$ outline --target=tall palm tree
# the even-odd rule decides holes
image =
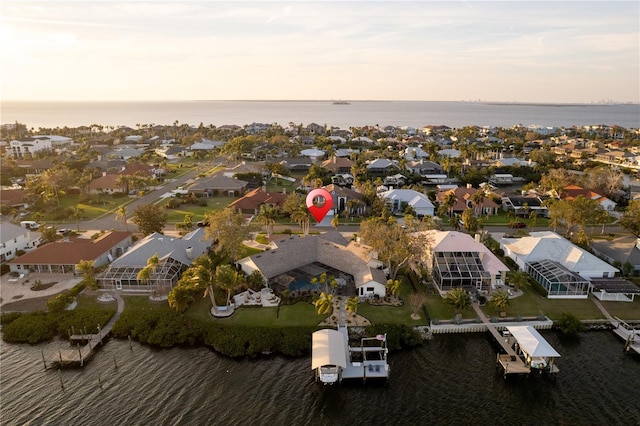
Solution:
[[[317,313],[321,315],[329,314],[332,309],[333,295],[322,292],[319,297],[314,303]]]
[[[476,210],[476,215],[481,216],[483,213],[483,204],[486,197],[486,194],[484,188],[480,188],[472,195],[471,199],[474,205],[478,207],[480,211]]]
[[[226,306],[228,306],[230,302],[231,293],[239,286],[244,283],[243,275],[229,264],[219,266],[216,270],[215,275],[215,282],[218,287],[222,289],[227,291],[227,299]]]
[[[527,275],[524,271],[517,270],[515,271],[509,271],[508,276],[509,282],[513,285],[515,290],[517,290],[527,286],[529,282]]]
[[[204,291],[204,297],[209,296],[213,306],[217,306],[215,302],[213,287],[216,283],[215,273],[217,267],[222,260],[221,255],[213,251],[210,255],[204,255],[197,258],[192,262],[190,282],[196,288]]]
[[[260,211],[256,218],[258,222],[264,226],[267,233],[267,237],[270,238],[271,235],[278,216],[278,212],[276,208],[270,205],[264,204],[260,206]]]
[[[450,216],[453,217],[453,208],[457,201],[457,197],[453,191],[451,191],[444,196],[443,201],[443,205],[446,206],[447,211],[448,211]]]
[[[304,235],[308,235],[310,226],[311,219],[311,215],[306,207],[302,205],[297,207],[291,214],[291,219],[300,225]]]
[[[510,302],[508,292],[504,290],[499,290],[494,292],[489,300],[489,304],[493,306],[498,312],[505,312]]]
[[[84,209],[81,208],[76,206],[72,209],[72,213],[71,215],[76,221],[77,230],[78,232],[80,231],[79,222],[82,217],[83,217],[84,213]]]
[[[125,225],[126,230],[128,231],[127,214],[127,209],[125,205],[120,205],[116,210],[115,214],[116,220]]]

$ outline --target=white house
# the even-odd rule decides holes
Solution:
[[[53,150],[52,140],[46,136],[35,136],[33,137],[24,138],[17,140],[13,140],[9,142],[9,152],[12,157],[17,158],[22,158],[27,157],[37,152],[45,150]]]
[[[15,225],[9,222],[0,222],[1,232],[0,261],[4,262],[11,259],[15,258],[17,250],[27,251],[37,247],[40,242],[41,234],[37,232]]]
[[[551,231],[543,231],[539,232],[531,232],[529,236],[520,238],[502,238],[500,245],[506,255],[517,263],[518,267],[530,275],[547,290],[548,298],[587,298],[590,288],[590,279],[605,278],[613,278],[619,270],[592,254],[576,246],[566,239]]]
[[[435,211],[435,207],[426,195],[414,190],[408,189],[393,189],[377,194],[382,198],[391,206],[392,212],[402,212],[406,206],[411,206],[415,211],[417,217],[428,216],[434,216]]]

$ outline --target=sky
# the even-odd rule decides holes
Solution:
[[[442,1],[244,2],[199,1],[189,2],[151,1],[0,1],[0,98],[4,100],[334,100],[401,100],[584,103],[607,101],[640,103],[640,1],[615,1]]]

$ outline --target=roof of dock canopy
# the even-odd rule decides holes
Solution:
[[[314,370],[322,366],[331,365],[339,366],[343,368],[347,368],[346,348],[343,334],[337,330],[327,329],[323,329],[313,333],[312,338],[312,364],[311,369]]]
[[[640,287],[628,280],[617,278],[611,279],[590,279],[592,285],[595,290],[600,290],[609,293],[638,294],[640,294]]]
[[[536,329],[531,326],[511,326],[506,328],[514,337],[516,339],[522,350],[532,357],[560,357],[560,355],[539,333]]]

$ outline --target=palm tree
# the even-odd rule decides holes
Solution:
[[[358,296],[354,296],[346,299],[345,308],[347,312],[351,313],[355,316],[357,315],[357,311],[359,300]]]
[[[524,271],[518,270],[514,271],[510,271],[508,274],[509,281],[513,286],[516,291],[522,288],[527,286],[529,282],[527,275]]]
[[[92,289],[97,289],[95,277],[94,261],[88,260],[81,260],[75,267],[76,271],[78,271],[82,275],[84,279],[89,285]]]
[[[504,290],[498,290],[493,293],[488,303],[493,306],[498,312],[505,312],[510,302],[508,292]]]
[[[483,212],[483,204],[486,197],[486,194],[484,188],[480,188],[472,195],[471,199],[474,205],[478,207],[479,207],[479,211],[475,211],[478,216],[482,216]]]
[[[453,208],[457,201],[457,197],[453,191],[451,191],[444,196],[443,201],[443,205],[447,208],[447,212],[448,210],[450,216],[453,217]]]
[[[216,283],[215,274],[217,266],[221,261],[220,256],[213,251],[212,254],[199,257],[193,261],[191,269],[192,271],[191,282],[196,288],[204,291],[204,297],[209,296],[213,306],[216,307],[213,287]]]
[[[427,298],[425,294],[420,292],[412,292],[409,297],[409,301],[413,308],[413,311],[410,317],[415,320],[419,320],[420,316],[418,312],[421,307],[426,303]]]
[[[400,292],[401,286],[401,281],[399,280],[394,280],[390,279],[387,281],[386,288],[388,292],[394,297],[397,302],[398,300],[398,296]]]
[[[445,298],[446,302],[453,306],[454,306],[457,314],[471,305],[471,299],[469,295],[466,290],[460,287],[460,288],[451,289]]]
[[[155,272],[158,265],[159,261],[158,253],[154,253],[154,255],[147,259],[147,265],[138,272],[137,276],[137,280],[146,284],[150,282],[152,276]]]
[[[227,299],[226,306],[229,306],[231,294],[235,289],[243,283],[243,275],[229,264],[219,266],[216,270],[215,275],[215,282],[218,287],[222,289],[227,291]]]
[[[319,297],[314,303],[316,310],[318,314],[323,315],[330,313],[332,309],[333,295],[322,292]]]
[[[291,214],[291,219],[300,225],[304,235],[308,235],[311,220],[311,216],[306,206],[301,205],[296,208]]]
[[[264,204],[260,206],[260,211],[256,218],[260,224],[261,223],[264,226],[267,233],[267,238],[271,238],[270,237],[273,231],[273,227],[275,224],[278,216],[278,212],[276,208],[270,205]]]
[[[84,209],[80,208],[76,206],[77,207],[72,208],[72,212],[71,217],[73,217],[76,221],[77,230],[78,232],[80,231],[79,224],[80,219],[82,218],[84,213]]]
[[[331,225],[334,229],[338,230],[337,229],[339,225],[339,217],[336,213],[332,219],[331,221]]]
[[[175,286],[169,293],[167,298],[169,306],[179,312],[183,312],[193,303],[194,299],[193,295],[191,291],[188,287],[182,286]]]
[[[314,277],[310,280],[312,284],[319,284],[323,285],[325,289],[325,293],[329,294],[331,288],[331,294],[334,294],[338,284],[336,279],[332,275],[328,275],[324,272],[318,277]]]
[[[126,230],[128,231],[127,214],[127,209],[125,205],[120,205],[116,210],[115,214],[116,220],[125,225]]]

